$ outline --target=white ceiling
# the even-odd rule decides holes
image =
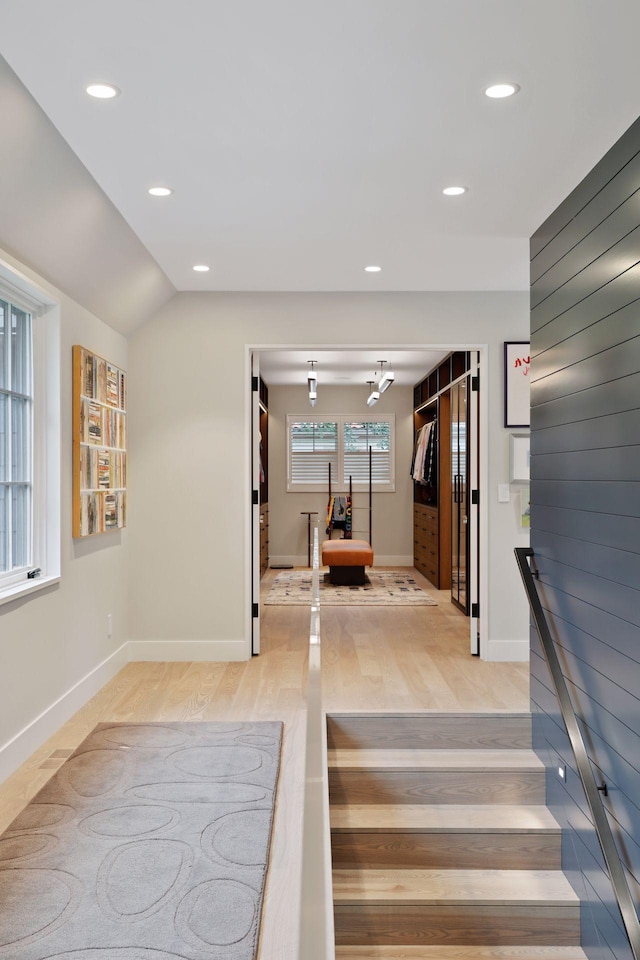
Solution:
[[[439,350],[406,350],[375,348],[367,350],[342,348],[334,350],[310,348],[303,350],[262,350],[259,358],[260,372],[269,387],[283,385],[305,385],[310,367],[308,361],[315,360],[315,371],[317,375],[319,392],[326,386],[360,387],[365,398],[368,380],[378,382],[380,375],[380,360],[387,361],[382,369],[391,370],[395,373],[395,385],[413,386],[437,365],[451,351]]]
[[[270,0],[117,0],[102,4],[78,0],[0,0],[0,52],[178,290],[305,291],[527,289],[527,239],[633,121],[640,107],[640,4],[635,0]],[[84,85],[93,80],[110,80],[123,91],[115,101],[99,102],[86,97]],[[509,101],[490,101],[482,92],[488,83],[506,79],[518,82],[522,91]],[[164,183],[175,191],[167,200],[151,199],[146,189]],[[468,194],[446,199],[440,191],[451,182],[468,186]],[[209,274],[193,273],[194,263],[210,264]],[[377,275],[363,273],[370,262],[384,267]]]

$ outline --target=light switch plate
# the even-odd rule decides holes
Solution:
[[[510,489],[509,484],[498,484],[498,502],[505,503],[510,502]]]

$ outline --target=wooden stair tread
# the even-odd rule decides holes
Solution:
[[[335,906],[351,904],[397,905],[401,904],[450,906],[481,905],[529,906],[578,907],[579,899],[561,871],[509,870],[418,870],[408,869],[378,870],[374,869],[346,870],[333,870],[333,892]]]
[[[587,960],[580,946],[580,900],[560,869],[560,826],[544,803],[544,764],[530,747],[530,724],[525,720],[509,732],[502,723],[475,724],[470,718],[457,722],[365,717],[328,719],[330,807],[333,860],[333,887],[336,960]]]
[[[356,769],[405,771],[410,770],[423,770],[442,771],[463,770],[467,772],[480,770],[501,769],[535,771],[545,770],[541,759],[531,750],[491,749],[474,750],[369,749],[332,749],[328,751],[328,770]]]
[[[463,804],[348,804],[344,805],[332,805],[330,811],[332,833],[378,832],[383,833],[405,832],[510,833],[559,833],[560,827],[547,807],[541,805]]]
[[[336,946],[335,956],[337,960],[586,960],[586,954],[579,946],[514,945],[501,946],[483,945],[453,945],[435,944],[433,945],[404,945]]]

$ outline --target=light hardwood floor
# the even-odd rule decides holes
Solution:
[[[274,832],[261,935],[260,960],[297,960],[303,787],[304,781],[305,692],[309,619],[308,607],[270,606],[262,607],[260,656],[244,663],[130,663],[0,787],[0,832],[7,826],[57,769],[58,763],[49,759],[55,750],[74,750],[97,723],[105,721],[136,721],[237,719],[242,720],[283,719],[285,728]],[[448,593],[436,591],[414,572],[438,602],[438,606],[374,607],[322,607],[323,697],[326,712],[377,711],[528,711],[528,664],[486,663],[469,655],[468,621],[451,605]],[[266,572],[262,590],[267,591],[276,571]]]

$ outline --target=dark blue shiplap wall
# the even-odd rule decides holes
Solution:
[[[607,781],[609,795],[605,802],[636,901],[640,905],[640,678],[640,124],[639,120],[534,235],[531,242],[531,541],[540,573],[539,590],[596,774]],[[548,799],[564,829],[563,865],[583,900],[583,945],[590,957],[602,960],[631,956],[568,743],[537,637],[532,633],[531,689],[535,745],[548,766]],[[567,765],[566,784],[557,777],[558,761]]]

